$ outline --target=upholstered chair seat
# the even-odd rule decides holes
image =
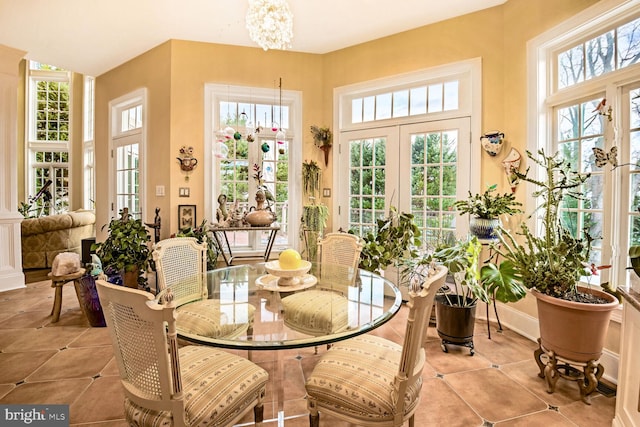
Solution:
[[[284,323],[292,329],[314,336],[336,333],[348,329],[348,301],[346,297],[338,293],[327,290],[309,290],[307,291],[298,293],[287,296],[282,299],[282,303],[284,314]]]
[[[215,338],[227,338],[232,339],[247,333],[252,324],[256,307],[250,304],[234,304],[234,313],[227,313],[222,310],[219,301],[207,299],[181,306],[176,309],[177,319],[177,328],[179,332],[184,332],[190,334]]]
[[[334,409],[343,411],[353,417],[362,418],[372,422],[392,422],[395,416],[395,406],[390,398],[394,393],[394,384],[402,354],[402,346],[386,339],[368,334],[351,339],[344,343],[337,343],[332,346],[330,356],[320,360],[306,385],[308,393],[328,405],[334,405]],[[419,401],[418,397],[422,384],[422,379],[420,379],[405,391],[405,415],[412,413]],[[421,371],[425,361],[424,351],[420,351],[416,366]]]
[[[332,285],[336,283],[343,283],[346,276],[349,283],[355,284],[362,244],[358,236],[346,233],[329,233],[318,242],[318,255],[319,267],[318,287],[327,289],[313,289],[287,296],[282,299],[285,324],[292,329],[309,335],[316,336],[339,332],[348,329],[349,301],[344,294],[348,291],[344,289],[336,292]]]
[[[185,346],[178,349],[175,304],[171,302],[163,303],[147,292],[115,285],[99,280],[96,284],[114,349],[114,353],[125,395],[124,412],[127,422],[133,426],[213,426],[220,427],[234,425],[253,408],[256,424],[263,421],[263,400],[265,396],[268,372],[246,359],[219,349],[201,346]]]
[[[209,300],[206,279],[206,242],[198,243],[196,239],[191,237],[178,237],[162,240],[156,244],[152,254],[157,268],[158,299],[163,299],[165,294],[170,292],[176,307],[178,331],[214,338],[235,338],[243,334],[251,334],[255,310],[253,305],[246,303],[236,303],[222,308],[218,300]]]
[[[409,310],[403,344],[399,345],[384,338],[370,335],[362,335],[336,344],[321,357],[305,384],[311,427],[318,427],[320,423],[320,414],[326,412],[342,420],[361,426],[401,427],[408,419],[410,427],[415,426],[414,415],[419,404],[422,385],[422,372],[425,362],[425,353],[422,346],[436,292],[444,283],[447,271],[444,266],[425,268],[420,274],[420,283],[417,290],[412,283],[409,295]]]

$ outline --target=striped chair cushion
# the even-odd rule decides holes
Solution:
[[[232,309],[230,313],[222,311],[218,300],[202,300],[180,306],[176,310],[177,317],[176,326],[179,331],[197,335],[215,338],[225,337],[230,338],[234,338],[246,332],[251,323],[253,323],[255,308],[252,304],[237,304],[228,306]]]
[[[402,346],[380,337],[369,335],[363,335],[334,345],[319,361],[305,385],[307,393],[328,407],[337,408],[342,412],[361,419],[376,421],[392,420],[394,404],[391,400],[395,375],[398,373],[402,350]],[[405,409],[407,413],[411,412],[419,402],[419,394],[423,381],[420,376],[418,381],[408,388],[405,398],[407,404]],[[418,363],[418,368],[424,365],[425,359],[424,351],[422,349]]]
[[[179,350],[186,420],[188,425],[197,426],[225,426],[241,412],[251,405],[264,390],[269,374],[257,365],[241,357],[213,348],[194,346],[186,346]],[[173,426],[172,413],[165,411],[160,412],[142,408],[126,397],[125,402],[125,413],[127,421],[132,425],[141,426]]]
[[[295,330],[313,335],[318,335],[339,332],[348,328],[348,301],[346,297],[335,292],[320,290],[311,290],[290,295],[282,299],[282,304],[284,312],[284,320],[285,324]]]

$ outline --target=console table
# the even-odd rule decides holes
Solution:
[[[263,257],[264,261],[268,261],[277,233],[280,229],[280,226],[274,225],[270,226],[234,227],[211,227],[210,230],[213,235],[215,244],[222,255],[227,266],[231,266],[234,259],[247,258],[256,258],[255,256],[251,255],[234,256],[231,249],[227,235],[227,232],[242,231],[248,231],[252,232],[259,231],[270,231],[269,236]]]

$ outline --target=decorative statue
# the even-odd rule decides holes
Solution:
[[[230,213],[229,224],[232,227],[242,227],[244,224],[243,220],[244,216],[245,213],[243,209],[239,207],[237,199],[234,203],[231,214]]]
[[[160,208],[156,207],[155,210],[155,214],[154,223],[145,223],[146,226],[150,228],[154,229],[154,240],[156,243],[160,241],[161,219],[160,214],[159,216]]]
[[[229,218],[229,214],[227,210],[227,196],[224,194],[219,194],[218,200],[219,206],[216,213],[216,219],[219,224],[225,227],[228,223]]]

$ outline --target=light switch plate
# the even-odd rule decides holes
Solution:
[[[162,197],[160,196],[165,196],[165,186],[163,185],[157,185],[156,188],[156,196]]]
[[[180,187],[179,190],[179,197],[189,197],[190,195],[190,188],[188,187]]]

